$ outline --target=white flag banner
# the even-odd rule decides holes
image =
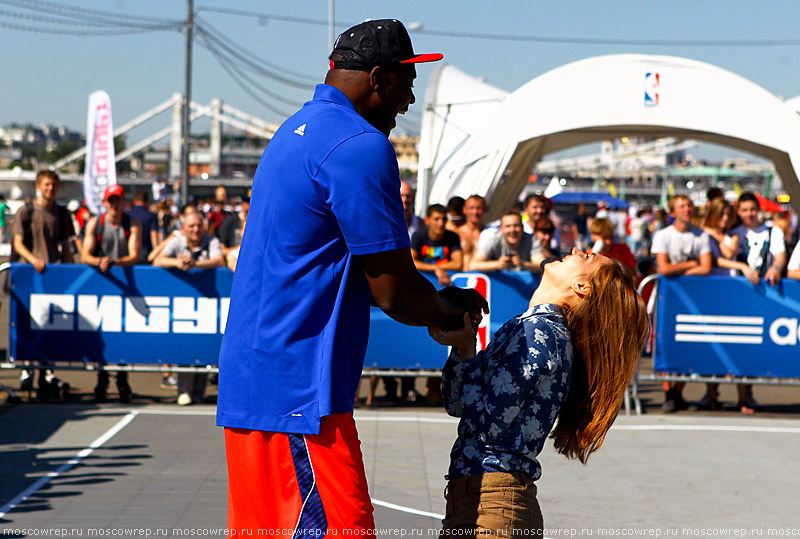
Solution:
[[[84,196],[87,206],[92,213],[97,215],[104,211],[102,200],[104,191],[107,186],[117,183],[115,163],[115,154],[110,99],[105,91],[100,90],[92,93],[89,97],[89,104],[87,124],[86,154],[84,180]]]

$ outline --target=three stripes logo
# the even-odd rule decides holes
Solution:
[[[679,342],[751,344],[762,344],[764,331],[764,317],[732,316],[719,316],[676,314],[675,340]]]
[[[754,316],[725,316],[677,314],[675,318],[675,342],[734,344],[752,344],[759,345],[764,344],[765,333],[771,342],[780,346],[800,344],[800,325],[797,318],[778,317],[770,323],[767,331],[764,317]]]

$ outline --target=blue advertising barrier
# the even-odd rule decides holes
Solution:
[[[29,264],[11,264],[11,298],[9,324],[9,356],[14,361],[109,363],[114,364],[143,364],[212,365],[216,363],[226,319],[233,274],[227,269],[185,272],[145,266],[112,267],[106,275],[86,265],[48,265],[45,273],[39,274]]]
[[[29,264],[12,264],[9,327],[9,356],[16,364],[25,361],[121,365],[215,365],[226,323],[233,274],[227,269],[180,271],[144,266],[114,267],[106,274],[85,265],[49,265],[43,274],[38,274]],[[440,369],[446,358],[446,349],[429,338],[426,329],[404,326],[373,307],[371,311],[371,329],[365,367],[384,369]],[[504,272],[492,274],[463,273],[452,276],[454,286],[476,288],[488,298],[492,312],[484,319],[479,335],[483,345],[506,320],[525,311],[540,277],[526,272]],[[433,282],[433,275],[423,274]]]
[[[656,316],[656,341],[654,359],[654,370],[666,373],[707,375],[790,378],[800,377],[800,351],[798,323],[800,319],[800,282],[787,279],[774,288],[763,282],[754,287],[744,277],[706,276],[676,278],[659,277]]]

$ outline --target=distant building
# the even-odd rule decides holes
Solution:
[[[38,126],[30,124],[13,124],[0,127],[0,139],[7,148],[18,149],[24,146],[30,146],[48,151],[53,151],[61,144],[68,141],[75,143],[78,147],[85,144],[85,136],[81,133],[59,125],[42,124]]]

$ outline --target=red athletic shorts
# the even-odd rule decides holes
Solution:
[[[225,438],[229,483],[228,525],[230,537],[244,536],[307,537],[322,538],[327,532],[360,536],[374,536],[373,509],[368,492],[360,445],[352,413],[322,417],[320,435],[290,434],[241,429],[225,428]]]

